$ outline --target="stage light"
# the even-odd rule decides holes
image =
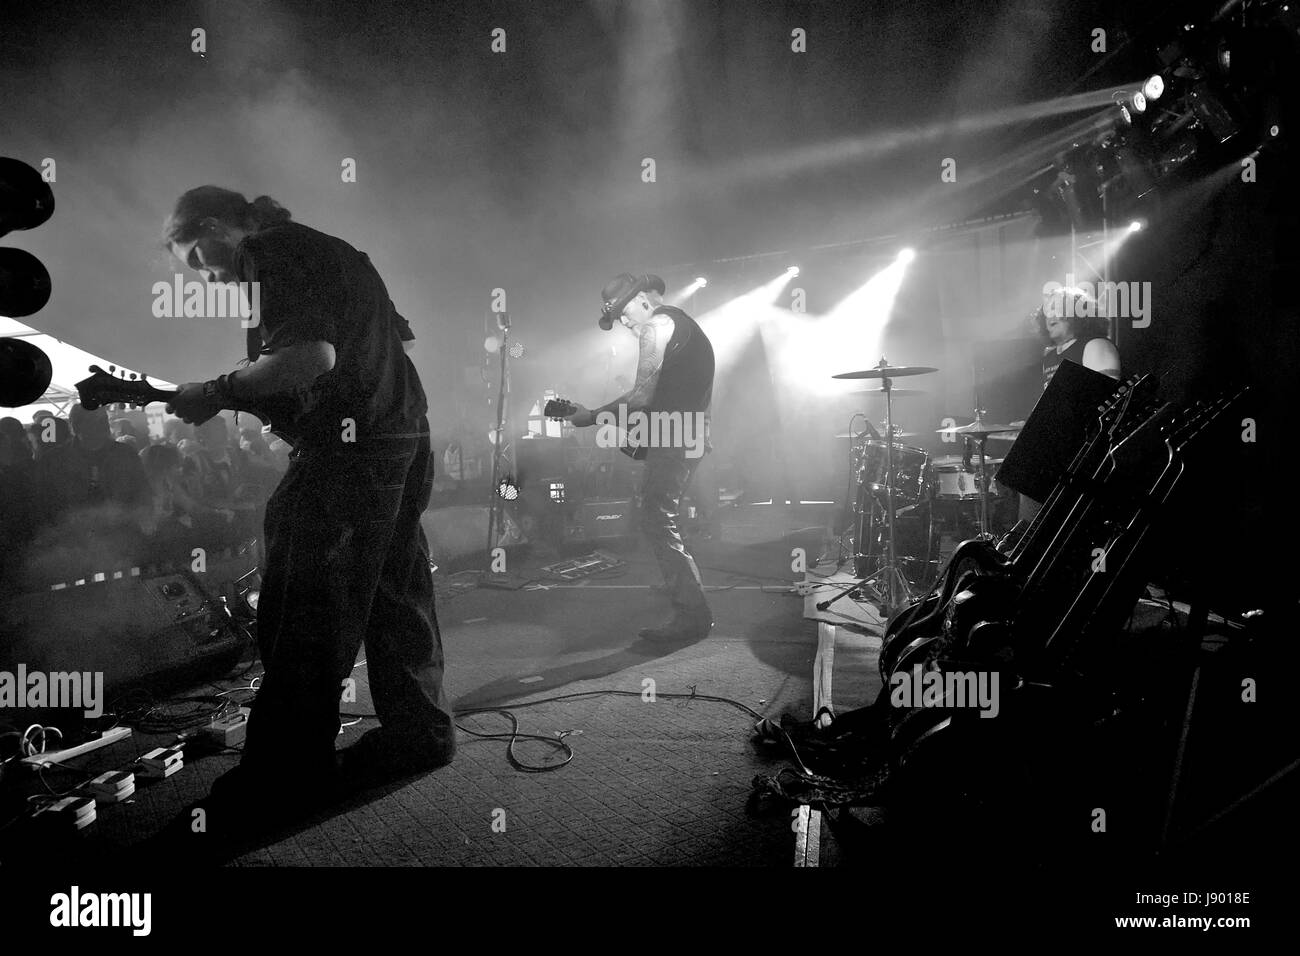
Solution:
[[[693,297],[698,291],[707,285],[707,279],[701,276],[696,278],[689,283],[673,290],[664,297],[665,304],[679,306]]]
[[[797,266],[790,266],[786,271],[792,278],[797,277],[800,273],[800,268]]]
[[[526,353],[525,347],[520,342],[512,342],[508,350],[509,356],[515,359],[520,359],[524,357]]]
[[[519,487],[514,478],[510,476],[500,479],[497,490],[499,497],[505,500],[510,501],[516,500],[519,496]]]
[[[1118,108],[1125,123],[1131,125],[1133,121],[1131,113],[1129,109],[1130,97],[1123,91],[1116,91],[1113,95],[1113,100]]]
[[[495,336],[488,336],[484,341],[484,345],[485,351],[491,354],[494,354],[498,352],[501,344],[499,339]]]
[[[909,247],[906,247],[899,251],[897,258],[899,262],[905,264],[912,262],[916,256],[915,250]]]
[[[779,321],[790,316],[788,310],[777,305],[778,300],[797,272],[797,266],[775,275],[768,281],[705,312],[697,321],[705,331],[714,349],[717,374],[721,377],[742,352],[764,323],[770,321]]]
[[[1136,91],[1131,98],[1131,102],[1135,111],[1139,113],[1145,112],[1147,104],[1146,97],[1141,91]]]
[[[1128,229],[1130,233],[1135,233],[1141,231],[1143,227],[1143,224],[1141,220],[1134,220],[1129,223]]]
[[[1226,73],[1231,71],[1231,67],[1232,59],[1231,50],[1226,41],[1221,41],[1216,52],[1216,60],[1222,71]]]
[[[1200,83],[1188,93],[1187,100],[1196,116],[1216,139],[1221,144],[1235,136],[1239,130],[1236,122],[1226,107],[1210,90],[1206,83]]]
[[[786,315],[782,321],[769,323],[762,329],[769,356],[776,356],[777,373],[785,386],[810,395],[833,395],[861,385],[830,379],[831,375],[846,370],[844,356],[877,354],[881,338],[892,314],[896,298],[909,267],[901,254],[886,260],[881,268],[824,314],[801,316]]]
[[[1155,74],[1147,79],[1142,88],[1142,92],[1148,101],[1153,101],[1158,100],[1163,93],[1165,87],[1163,79],[1159,74]]]

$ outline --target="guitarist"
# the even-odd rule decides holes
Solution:
[[[343,771],[371,777],[428,769],[451,762],[456,734],[443,683],[444,658],[435,611],[428,547],[419,519],[429,501],[433,476],[425,392],[405,349],[413,336],[367,256],[343,241],[291,220],[289,212],[265,195],[252,202],[229,190],[204,185],[181,196],[165,228],[165,242],[173,254],[209,282],[259,281],[260,313],[248,334],[249,366],[204,383],[186,383],[168,407],[188,423],[203,423],[221,409],[279,408],[282,428],[296,436],[291,464],[266,506],[263,580],[258,611],[258,638],[266,675],[252,707],[242,764],[215,785],[212,799],[254,797],[263,807],[278,796],[335,793],[340,688],[364,643],[371,691],[381,724],[344,753]]]
[[[698,324],[685,311],[663,304],[664,281],[656,275],[633,276],[625,273],[616,277],[602,289],[601,329],[610,330],[616,321],[637,338],[639,350],[636,380],[629,391],[594,411],[580,405],[567,418],[577,427],[593,426],[602,412],[618,417],[621,405],[629,412],[677,412],[706,419],[711,403],[715,361],[711,344]],[[661,626],[639,630],[640,638],[670,642],[699,640],[707,635],[713,623],[696,564],[684,544],[676,524],[681,498],[703,456],[690,457],[684,447],[651,447],[643,449],[646,469],[640,493],[639,517],[642,529],[663,574],[673,606],[673,617]]]

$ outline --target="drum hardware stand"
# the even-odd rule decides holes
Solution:
[[[970,437],[977,439],[980,465],[977,477],[980,487],[979,528],[978,540],[988,541],[994,537],[990,531],[988,516],[988,488],[990,483],[986,469],[986,453],[987,433],[975,432]],[[982,424],[984,409],[982,408],[981,393],[982,370],[976,361],[977,349],[972,349],[972,375],[975,397],[974,424]]]
[[[990,436],[1019,431],[1009,426],[985,424],[981,416],[981,410],[977,407],[975,411],[975,420],[968,425],[937,430],[941,434],[959,434],[966,438],[976,439],[978,445],[980,466],[976,479],[979,484],[979,530],[978,539],[988,541],[995,537],[990,530],[988,516],[988,493],[991,482],[987,473],[986,442]]]
[[[849,552],[845,543],[845,538],[853,534],[855,542],[861,533],[859,520],[857,521],[853,501],[855,442],[860,439],[854,437],[853,426],[855,420],[859,417],[866,419],[866,427],[859,435],[879,435],[867,416],[861,413],[856,413],[851,419],[848,427],[849,443],[850,474],[846,487],[844,508],[839,519],[844,521],[843,527],[837,538],[837,557],[835,566],[836,572],[855,556]]]
[[[918,597],[897,564],[894,527],[895,521],[894,493],[895,475],[893,450],[894,432],[892,417],[892,378],[884,370],[892,370],[883,356],[872,377],[879,377],[886,401],[886,528],[889,541],[887,562],[871,575],[858,581],[855,586],[830,599],[816,604],[817,610],[825,610],[844,597],[869,590],[881,605],[886,617],[891,617]],[[858,514],[858,547],[862,546],[861,537],[862,515]],[[883,584],[883,594],[878,586]]]
[[[988,515],[988,492],[990,483],[986,463],[986,446],[988,435],[980,433],[974,436],[977,442],[979,457],[979,472],[977,477],[980,487],[979,530],[978,539],[986,541],[990,540],[994,537],[990,530]],[[978,408],[976,414],[976,422],[980,421]]]

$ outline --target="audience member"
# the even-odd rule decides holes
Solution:
[[[37,471],[44,522],[54,522],[70,511],[105,506],[124,512],[140,512],[141,518],[149,503],[148,483],[137,454],[128,447],[112,440],[106,412],[102,409],[88,412],[78,404],[70,412],[71,440],[46,451],[38,460]]]

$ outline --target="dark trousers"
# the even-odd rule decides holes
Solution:
[[[287,472],[268,502],[265,522],[266,558],[258,611],[258,636],[265,675],[252,708],[243,761],[254,769],[312,774],[333,768],[343,680],[351,676],[360,647],[366,645],[366,670],[377,716],[385,727],[423,744],[454,736],[451,710],[443,690],[444,657],[436,616],[428,545],[419,520],[429,502],[434,474],[427,430],[420,434],[374,439],[321,452],[296,452]]]
[[[651,448],[647,452],[643,482],[640,494],[639,518],[642,530],[662,571],[676,613],[683,615],[708,614],[708,608],[697,566],[684,545],[677,526],[677,519],[682,495],[702,458],[685,458],[680,450],[668,448]]]

